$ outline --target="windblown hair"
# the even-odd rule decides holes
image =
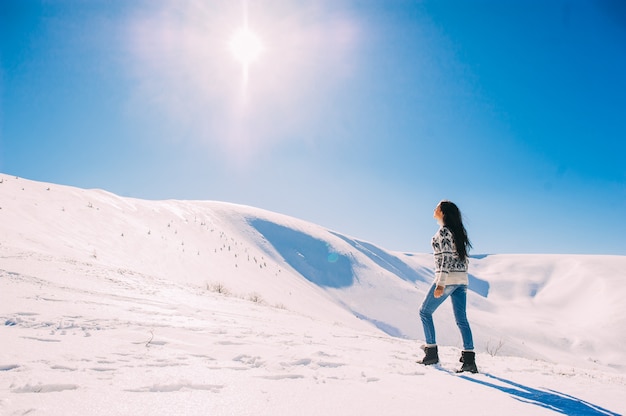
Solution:
[[[452,233],[459,258],[463,261],[467,258],[469,250],[472,246],[462,221],[462,216],[458,207],[452,201],[443,200],[438,205],[443,215],[443,225],[449,229]]]

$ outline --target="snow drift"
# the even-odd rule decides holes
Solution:
[[[76,373],[78,359],[95,361],[90,370],[108,381],[136,377],[143,385],[123,389],[129,410],[152,409],[137,393],[192,392],[197,400],[202,392],[230,398],[210,408],[217,414],[293,414],[296,402],[312,403],[299,386],[289,389],[292,399],[256,407],[254,400],[232,403],[233,397],[222,394],[229,382],[190,382],[196,370],[167,372],[179,382],[167,383],[163,375],[151,383],[134,371],[121,371],[122,357],[129,366],[147,359],[136,352],[112,359],[110,349],[125,343],[139,349],[164,348],[154,364],[195,359],[206,369],[223,359],[235,363],[218,374],[233,381],[232,368],[253,369],[262,380],[240,385],[241,393],[261,401],[257,388],[278,394],[276,383],[312,377],[311,394],[322,394],[319,375],[342,367],[345,393],[364,395],[354,381],[381,382],[381,375],[400,368],[385,386],[400,394],[407,382],[393,379],[427,374],[437,379],[450,376],[413,365],[423,336],[417,309],[433,278],[431,254],[393,252],[368,242],[305,221],[251,207],[208,201],[148,201],[122,197],[100,190],[86,190],[0,175],[0,316],[1,320],[0,374],[10,375],[0,406],[14,412],[29,410],[24,394],[57,393],[99,403],[103,414],[125,414],[122,404],[106,403],[99,395],[93,378],[81,386],[62,376],[63,382],[36,382],[36,374]],[[626,319],[625,256],[544,255],[474,255],[471,260],[468,315],[474,331],[479,365],[499,369],[516,364],[552,375],[582,370],[593,386],[570,391],[597,395],[606,407],[618,403],[609,397],[624,386]],[[548,408],[565,399],[563,413],[593,409],[601,414],[616,414],[598,405],[556,393],[554,397],[512,394],[523,385],[490,373],[470,379],[472,385],[508,393],[519,403],[497,400],[488,415],[516,409],[531,415],[521,403],[536,401],[535,411]],[[400,414],[420,401],[412,387],[399,402],[373,404],[374,395],[346,413],[321,406],[318,414]],[[443,358],[454,364],[460,341],[450,308],[445,305],[434,315]],[[294,336],[325,343],[330,352],[320,347],[288,357],[279,351],[294,341]],[[30,410],[50,414],[86,413],[86,403],[77,407],[59,406],[58,413],[50,413],[51,402],[40,398]],[[73,340],[71,360],[57,354],[58,335],[70,333],[83,335]],[[181,414],[207,414],[178,398],[161,409],[186,408]],[[224,338],[211,355],[201,347],[208,336]],[[116,334],[95,346],[88,340],[99,331]],[[416,238],[429,239],[437,227],[430,230],[415,230]],[[395,359],[376,366],[381,354]],[[336,405],[342,394],[337,393],[328,400]],[[468,381],[454,376],[451,386]],[[374,376],[356,370],[360,365]],[[254,334],[246,329],[254,321]],[[335,355],[350,363],[331,359]],[[354,342],[367,351],[354,349]]]

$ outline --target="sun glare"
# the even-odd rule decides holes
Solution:
[[[242,28],[235,33],[230,44],[232,52],[235,58],[245,65],[248,65],[255,60],[256,60],[261,53],[263,48],[260,39],[257,35],[246,28]]]
[[[263,50],[263,46],[261,40],[254,32],[250,31],[247,27],[243,27],[236,32],[231,39],[230,46],[233,56],[240,62],[242,66],[243,81],[244,89],[247,85],[249,76],[249,67],[259,56]]]

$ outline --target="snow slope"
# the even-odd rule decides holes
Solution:
[[[456,375],[460,342],[449,304],[435,314],[443,365],[435,368],[416,365],[423,336],[417,310],[433,276],[431,254],[390,252],[371,243],[301,220],[251,207],[209,201],[152,201],[124,198],[99,190],[87,190],[32,181],[0,173],[0,324],[0,414],[215,415],[419,414],[423,412],[479,414],[621,414],[625,412],[626,361],[625,282],[626,256],[512,255],[473,256],[470,268],[469,316],[475,335],[480,375]],[[431,230],[416,230],[416,238],[430,238],[436,227]]]

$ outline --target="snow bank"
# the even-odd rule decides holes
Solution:
[[[456,377],[460,340],[448,305],[435,314],[443,365],[435,369],[416,365],[423,336],[417,310],[433,278],[431,254],[391,252],[368,242],[297,219],[251,207],[208,201],[147,201],[121,197],[99,190],[85,190],[0,175],[0,392],[1,414],[275,414],[404,414],[439,407],[440,413],[501,414],[547,414],[553,410],[568,414],[615,414],[626,410],[620,398],[625,384],[624,284],[625,256],[493,255],[472,257],[470,269],[469,315],[475,334],[480,375]],[[428,239],[434,229],[415,232]]]

